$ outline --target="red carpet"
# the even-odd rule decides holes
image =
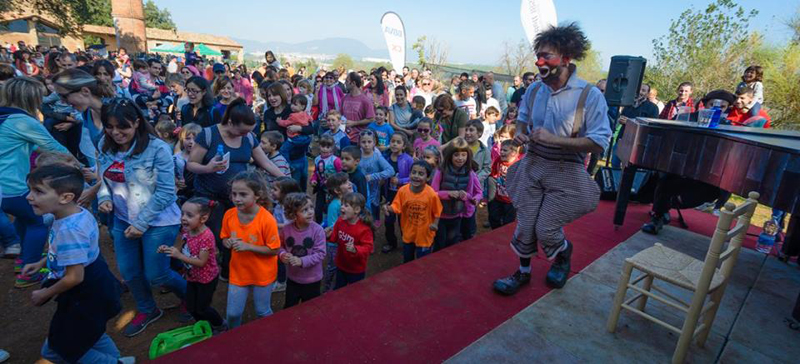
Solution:
[[[534,280],[514,297],[502,297],[492,292],[491,285],[495,279],[513,272],[518,266],[518,261],[508,246],[514,226],[507,226],[419,260],[389,270],[353,285],[247,325],[161,358],[160,362],[198,363],[211,362],[239,363],[268,361],[272,362],[321,361],[337,363],[350,362],[440,362],[450,357],[550,291],[543,282],[549,263],[542,259],[534,259],[532,266]],[[568,238],[575,244],[572,262],[573,271],[579,271],[621,242],[633,235],[648,218],[649,206],[633,205],[629,207],[625,225],[616,231],[612,224],[614,203],[601,201],[597,211],[569,225],[566,229]],[[692,230],[710,236],[717,220],[711,215],[687,210],[685,216]]]

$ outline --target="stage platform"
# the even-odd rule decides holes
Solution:
[[[492,335],[504,335],[500,328],[514,322],[515,315],[530,309],[532,304],[550,292],[543,282],[549,263],[543,259],[533,259],[533,282],[513,297],[505,297],[495,294],[491,289],[492,282],[499,277],[512,273],[518,266],[517,259],[508,246],[514,227],[510,225],[415,261],[367,278],[363,281],[263,319],[252,322],[239,328],[161,358],[158,362],[195,363],[217,362],[240,363],[265,361],[286,362],[383,362],[387,363],[440,362],[455,356],[452,360],[468,360],[482,342]],[[614,203],[601,201],[597,210],[566,227],[567,236],[575,245],[572,263],[573,274],[582,270],[615,247],[635,234],[647,219],[648,206],[634,205],[629,207],[625,225],[616,230],[611,223]],[[693,210],[684,212],[692,231],[710,236],[717,218]],[[577,282],[573,279],[559,294],[575,294],[588,290],[587,283],[603,287],[599,282]],[[576,298],[574,306],[603,307],[602,297],[594,297],[589,300]],[[511,361],[533,358],[531,353],[519,351],[506,358]],[[618,279],[620,269],[607,266],[599,273]],[[617,340],[620,351],[626,344],[625,340]]]
[[[623,310],[616,333],[609,334],[605,327],[624,259],[658,242],[701,259],[707,250],[708,237],[673,227],[667,227],[658,237],[638,233],[603,256],[570,280],[566,289],[549,293],[447,361],[451,363],[511,363],[519,361],[569,363],[669,363],[677,341],[676,333]],[[750,249],[743,248],[705,348],[691,345],[687,363],[794,363],[800,355],[800,346],[789,344],[800,340],[800,332],[790,330],[782,319],[790,316],[800,285],[800,273],[795,265],[789,265]],[[658,301],[650,300],[647,307],[648,313],[679,327],[682,322],[681,316]],[[669,288],[670,293],[680,292]]]

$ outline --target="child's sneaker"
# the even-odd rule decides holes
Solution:
[[[18,274],[15,281],[15,288],[25,288],[40,284],[43,280],[46,275],[38,272],[29,276],[21,274]]]
[[[186,324],[191,322],[195,319],[194,318],[187,310],[185,301],[182,301],[179,307],[178,322]]]
[[[6,258],[16,258],[20,255],[21,251],[21,245],[19,244],[13,244],[13,245],[6,247],[4,251],[3,257]]]
[[[23,262],[21,258],[16,258],[14,261],[14,273],[16,274],[20,274],[22,270],[23,266]]]
[[[163,315],[163,311],[157,308],[152,312],[148,314],[139,312],[133,319],[125,328],[123,332],[125,336],[130,337],[136,336],[140,333],[151,323],[157,320]]]
[[[284,292],[286,289],[286,283],[276,282],[275,288],[274,288],[273,292]]]
[[[134,356],[127,356],[125,357],[120,357],[117,359],[119,364],[135,364],[136,360]]]
[[[223,321],[221,325],[217,326],[212,326],[212,335],[217,335],[228,330],[228,325],[227,321],[223,319]]]

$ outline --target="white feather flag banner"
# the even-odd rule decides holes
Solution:
[[[391,63],[397,74],[402,74],[402,70],[405,65],[406,47],[405,32],[404,25],[398,14],[391,12],[387,12],[382,16],[381,23],[381,27],[386,41]]]
[[[556,10],[552,0],[522,0],[521,5],[521,21],[528,41],[532,44],[537,35],[551,26],[557,26],[557,21]]]

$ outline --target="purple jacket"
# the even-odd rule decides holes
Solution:
[[[470,171],[470,179],[466,191],[468,196],[465,201],[465,208],[460,214],[453,216],[442,214],[440,218],[467,218],[473,216],[476,210],[476,205],[474,201],[480,201],[483,195],[481,184],[475,172]],[[448,193],[440,191],[440,185],[442,181],[441,171],[437,169],[432,179],[431,186],[438,194],[440,200],[444,201],[451,199]]]
[[[414,162],[413,157],[406,153],[403,153],[398,156],[397,165],[396,177],[398,178],[398,186],[392,186],[388,183],[385,184],[389,190],[396,191],[401,187],[409,182],[410,172],[412,165]],[[384,156],[387,161],[390,161],[391,152],[387,150],[388,153],[385,153]]]
[[[306,284],[321,281],[323,276],[322,267],[322,263],[326,254],[326,248],[325,244],[326,240],[324,229],[318,224],[314,222],[310,222],[309,226],[305,229],[301,231],[293,223],[285,225],[280,231],[281,245],[279,257],[286,253],[290,253],[295,256],[300,257],[302,264],[299,268],[286,263],[287,271],[287,277],[297,283]]]

